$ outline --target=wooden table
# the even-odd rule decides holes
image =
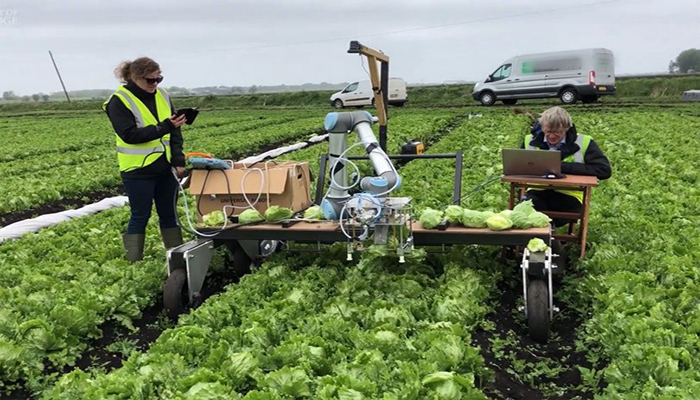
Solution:
[[[563,178],[553,179],[525,176],[504,176],[501,181],[510,183],[509,209],[513,209],[516,202],[516,196],[520,195],[529,187],[535,187],[539,189],[570,190],[583,192],[583,201],[581,213],[570,212],[542,211],[551,218],[559,218],[570,219],[568,234],[554,234],[553,237],[560,240],[576,242],[580,243],[581,247],[580,257],[584,257],[586,249],[586,243],[591,192],[593,187],[598,186],[598,179],[594,176],[572,175],[567,175]],[[581,220],[578,234],[573,234],[573,227],[576,220]]]

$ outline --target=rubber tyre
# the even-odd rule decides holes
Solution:
[[[376,99],[374,98],[372,98],[371,102],[371,106],[374,108],[376,108]]]
[[[509,105],[515,105],[517,103],[517,99],[505,99],[501,101],[504,103],[502,104]]]
[[[178,316],[184,312],[189,302],[187,283],[187,274],[185,268],[180,268],[171,272],[166,281],[163,294],[163,303],[169,317],[174,320],[177,320]]]
[[[491,92],[488,91],[481,93],[479,97],[481,104],[485,106],[491,106],[495,103],[496,99],[495,95]]]
[[[578,100],[578,94],[576,90],[572,88],[567,88],[563,90],[562,90],[559,96],[560,100],[562,104],[568,104],[566,105],[575,104]]]
[[[502,246],[501,250],[499,255],[501,264],[506,264],[512,262],[518,262],[519,259],[518,254],[518,250],[516,246]]]
[[[344,106],[343,103],[341,99],[336,99],[333,103],[333,107],[337,109],[341,109],[345,107]]]
[[[232,266],[233,270],[237,277],[242,277],[247,274],[251,272],[252,261],[242,248],[238,247],[231,250],[232,256]]]
[[[568,252],[561,241],[554,239],[552,242],[552,252],[560,256],[554,259],[554,261],[557,265],[557,268],[553,270],[553,275],[558,276],[563,274],[569,266],[569,257]]]
[[[535,341],[541,343],[547,343],[549,335],[549,323],[548,298],[548,290],[546,281],[537,279],[529,281],[527,295],[527,319],[529,335]]]

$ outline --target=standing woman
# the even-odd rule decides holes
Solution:
[[[185,116],[176,117],[170,97],[166,91],[157,85],[163,80],[159,64],[146,56],[122,63],[115,69],[115,76],[123,83],[103,105],[116,133],[116,148],[121,176],[130,204],[131,214],[127,230],[123,237],[127,260],[133,263],[143,258],[145,233],[154,201],[159,219],[160,232],[166,249],[182,244],[182,235],[176,218],[175,199],[178,184],[172,169],[180,176],[184,171],[185,160],[182,149],[183,140],[180,128],[186,121]]]

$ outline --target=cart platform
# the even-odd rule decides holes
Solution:
[[[413,238],[415,246],[436,246],[454,244],[516,245],[527,245],[528,241],[534,238],[540,238],[548,242],[551,234],[551,227],[524,229],[512,229],[501,231],[495,231],[484,228],[447,227],[446,229],[428,229],[422,228],[419,222],[412,222],[412,229]],[[281,224],[232,225],[211,238],[216,241],[239,240],[273,240],[328,243],[337,242],[343,242],[348,239],[341,230],[338,222],[328,221],[312,222],[300,221],[286,227]],[[210,234],[217,231],[216,229],[200,229],[203,233]]]
[[[233,271],[240,276],[250,271],[250,265],[254,259],[262,259],[276,250],[278,241],[289,241],[304,243],[330,244],[349,240],[341,229],[338,221],[324,221],[314,222],[292,220],[277,224],[263,223],[244,225],[233,224],[225,229],[215,228],[198,228],[201,234],[197,239],[167,251],[168,277],[164,290],[164,305],[170,316],[176,319],[186,306],[199,304],[203,285],[215,247],[226,246],[232,254]],[[413,222],[404,228],[412,238],[411,246],[480,245],[526,246],[531,239],[539,238],[550,244],[552,235],[551,227],[524,229],[512,229],[500,231],[454,226],[441,226],[436,229],[424,229],[419,222]],[[525,248],[521,265],[523,280],[524,307],[531,335],[535,340],[546,342],[549,332],[549,323],[557,309],[553,303],[552,270],[557,268],[553,261],[556,256],[549,250],[535,258],[531,257],[529,251]]]

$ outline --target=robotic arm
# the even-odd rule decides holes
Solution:
[[[387,197],[394,190],[400,188],[401,179],[386,152],[387,114],[385,106],[388,92],[389,56],[353,41],[348,52],[362,55],[367,57],[378,118],[365,111],[326,114],[325,128],[329,133],[329,157],[331,164],[331,185],[321,204],[321,208],[325,219],[339,221],[339,226],[348,239],[348,248],[347,259],[351,261],[353,248],[359,246],[372,234],[375,245],[388,245],[389,235],[394,239],[392,247],[399,256],[399,262],[404,262],[404,254],[413,247],[410,197]],[[355,166],[346,156],[350,149],[360,145],[364,147],[375,171],[375,176],[362,178],[359,182],[355,181],[348,185],[348,166]],[[360,142],[348,147],[347,136],[352,130],[358,134]],[[378,143],[371,126],[374,122],[379,122],[380,143]],[[355,187],[358,182],[363,192],[350,196],[348,190]],[[377,65],[378,61],[381,65],[381,80]]]
[[[365,110],[356,112],[340,113],[333,112],[326,115],[325,122],[325,128],[329,133],[329,150],[332,169],[332,177],[329,192],[321,206],[327,219],[338,219],[343,205],[350,197],[347,190],[352,186],[347,186],[347,161],[344,156],[348,149],[347,144],[347,134],[354,131],[358,134],[362,145],[365,149],[376,173],[375,177],[364,177],[360,182],[361,189],[378,198],[382,198],[395,189],[400,187],[401,179],[386,153],[380,147],[370,125],[378,120]]]

